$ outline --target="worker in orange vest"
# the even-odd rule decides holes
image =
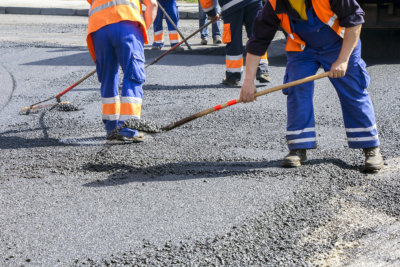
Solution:
[[[356,0],[268,0],[254,22],[253,35],[246,45],[247,54],[246,73],[240,96],[241,102],[249,102],[255,99],[256,88],[254,84],[258,63],[270,44],[279,26],[283,28],[289,36],[286,43],[287,61],[284,82],[287,83],[313,75],[322,67],[329,75],[330,80],[335,89],[340,101],[347,139],[349,148],[362,149],[365,155],[364,172],[376,172],[382,169],[385,164],[379,148],[380,143],[373,105],[367,90],[370,82],[370,77],[366,69],[366,65],[361,56],[361,42],[359,37],[365,14]],[[313,103],[314,83],[309,82],[284,89],[283,93],[287,96],[287,112],[286,137],[289,153],[282,161],[282,167],[299,167],[307,160],[307,150],[316,148],[317,142]]]
[[[226,56],[226,66],[225,77],[222,81],[222,84],[229,86],[235,86],[239,85],[243,71],[243,43],[242,34],[244,25],[247,33],[247,37],[250,38],[253,33],[253,22],[258,13],[262,8],[262,0],[199,0],[202,8],[206,12],[210,19],[215,21],[219,19],[220,15],[214,3],[218,1],[221,8],[221,15],[224,22],[223,27],[222,42],[227,45],[225,50]],[[260,83],[266,83],[270,81],[267,53],[265,52],[261,60],[257,69],[256,78]]]
[[[126,119],[140,118],[143,92],[142,85],[145,81],[144,62],[144,43],[148,43],[147,31],[155,19],[157,12],[157,0],[142,0],[147,9],[142,13],[141,0],[86,0],[90,3],[87,42],[89,51],[96,64],[98,78],[101,85],[102,109],[102,117],[108,140],[119,140],[127,142],[139,142],[144,141],[145,137],[143,133],[133,129],[120,127]],[[119,92],[119,66],[121,66],[124,74],[121,96]]]

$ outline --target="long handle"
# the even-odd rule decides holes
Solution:
[[[228,107],[241,102],[238,98],[224,103],[207,109],[182,119],[164,127],[163,128],[164,131],[168,131],[188,122],[206,115],[218,110]],[[301,84],[323,78],[328,76],[328,72],[321,73],[311,76],[274,87],[264,90],[255,93],[255,97],[267,94],[280,90]]]
[[[185,42],[196,34],[202,30],[206,27],[207,27],[215,21],[209,21],[209,22],[205,24],[190,35],[186,38],[182,40],[178,43],[172,47],[167,51],[158,57],[146,66],[144,67],[146,68],[152,65],[157,62],[165,56],[174,50],[184,42]]]
[[[178,32],[182,39],[186,39],[185,38],[178,28],[176,24],[173,21],[166,11],[162,6],[158,0],[157,1],[158,7],[161,9],[165,16],[169,21],[176,31]],[[186,45],[191,51],[192,49],[188,42],[186,40],[185,43]]]

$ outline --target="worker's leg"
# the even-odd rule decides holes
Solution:
[[[243,20],[244,14],[243,9],[239,10],[229,14],[224,17],[223,37],[223,41],[226,45],[226,77],[224,81],[227,81],[226,85],[236,85],[239,83],[243,69],[243,54],[242,31]]]
[[[118,75],[118,61],[110,39],[110,32],[114,25],[108,25],[91,34],[94,46],[96,57],[96,66],[98,78],[101,85],[102,109],[102,117],[107,134],[108,134],[117,128],[120,114],[120,101],[118,89],[119,82]]]
[[[361,58],[361,42],[359,41],[349,60],[348,68],[344,77],[335,79],[330,79],[336,90],[340,100],[348,142],[350,148],[366,148],[379,146],[379,141],[375,118],[372,102],[366,89],[369,85],[370,78],[367,72],[365,63]],[[327,72],[330,68],[332,63],[335,61],[340,50],[340,46],[337,49],[321,55],[323,67]]]
[[[179,17],[178,9],[176,4],[176,0],[167,0],[165,5],[165,9],[167,13],[170,17],[176,26],[177,27],[178,27]],[[169,38],[171,46],[173,46],[180,42],[180,37],[174,26],[171,24],[169,20],[167,20],[168,29],[169,33]]]
[[[159,8],[158,8],[156,17],[153,24],[154,38],[153,36],[154,40],[152,46],[156,48],[162,48],[164,45],[164,40],[163,25],[163,21],[164,15],[161,9]],[[159,3],[164,7],[165,4],[165,0],[160,0]]]
[[[287,95],[287,130],[286,137],[289,150],[306,149],[316,148],[316,138],[313,103],[314,82],[309,82],[295,86],[294,86],[284,90],[283,93]],[[315,59],[313,54],[305,52],[287,52],[287,65],[284,83],[286,83],[307,77],[315,74],[319,68],[319,64]]]
[[[259,1],[248,5],[244,8],[244,20],[245,28],[247,33],[247,37],[250,38],[252,34],[252,31],[254,19],[257,15],[257,14],[262,8],[262,3],[263,2]],[[265,53],[262,57],[257,70],[257,74],[256,79],[261,82],[269,82],[268,67],[268,62],[267,53]]]
[[[117,52],[118,61],[122,68],[124,73],[123,83],[121,93],[121,104],[119,126],[126,120],[136,118],[140,119],[143,93],[142,85],[145,81],[144,62],[144,38],[141,30],[137,22],[124,21],[119,23],[120,27],[120,34],[118,39],[116,38],[113,43]],[[138,132],[135,130],[125,128],[119,131],[125,136],[130,137],[136,136]]]
[[[198,7],[199,11],[199,28],[201,28],[206,22],[208,16],[207,15],[203,10],[200,4],[200,2]],[[205,27],[204,29],[200,31],[201,39],[207,39],[208,37],[208,27]]]
[[[221,24],[219,20],[218,21],[212,24],[212,37],[214,41],[215,44],[220,44],[221,42]],[[214,7],[216,10],[219,15],[221,13],[221,9],[218,3],[218,1],[213,1],[214,5]]]

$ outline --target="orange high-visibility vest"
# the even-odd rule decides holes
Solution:
[[[344,30],[340,25],[339,27],[339,22],[336,14],[332,11],[331,6],[329,0],[312,0],[312,5],[315,12],[318,18],[324,23],[332,28],[339,36],[343,37]],[[288,36],[285,51],[303,51],[305,47],[305,42],[295,33],[291,30],[290,20],[289,16],[285,13],[276,14],[281,23],[281,27],[288,33]],[[276,11],[276,0],[269,0],[274,11]]]
[[[142,9],[141,4],[139,0],[86,0],[91,6],[89,13],[89,17],[88,28],[87,43],[89,51],[94,61],[96,61],[96,57],[94,51],[93,42],[90,34],[107,25],[115,23],[122,21],[129,21],[138,22],[141,26],[141,27],[146,45],[148,42],[147,32],[144,20],[142,16]]]

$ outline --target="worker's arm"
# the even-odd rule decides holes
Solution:
[[[256,93],[256,89],[254,81],[256,76],[257,69],[261,59],[261,56],[254,55],[249,53],[247,53],[246,59],[245,76],[243,84],[241,88],[240,97],[240,101],[243,102],[250,102],[255,100],[254,94]]]
[[[334,78],[344,77],[347,69],[348,61],[354,48],[357,44],[361,30],[361,26],[364,22],[364,16],[365,14],[356,0],[330,0],[331,7],[333,12],[337,15],[339,21],[339,25],[345,29],[343,40],[342,48],[338,57],[336,61],[332,64],[331,69],[329,73],[329,77]]]
[[[358,42],[361,30],[361,24],[356,26],[345,28],[342,47],[337,60],[333,63],[329,72],[329,77],[334,78],[339,78],[345,76],[348,65],[348,62],[351,55]]]
[[[258,66],[262,57],[266,53],[267,49],[274,37],[280,23],[278,18],[269,1],[264,6],[261,12],[259,12],[254,21],[253,25],[252,36],[249,40],[246,45],[247,56],[246,57],[245,77],[240,94],[240,101],[245,102],[250,102],[255,100],[254,96],[256,89],[254,81],[256,76]]]
[[[144,15],[145,25],[146,23],[146,29],[148,30],[153,23],[157,15],[157,6],[158,8],[157,1],[155,0],[142,0],[143,3],[146,7]]]

